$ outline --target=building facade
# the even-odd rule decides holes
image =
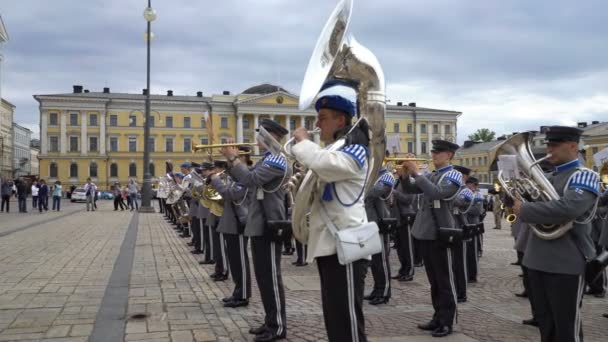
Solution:
[[[9,179],[13,179],[13,129],[12,125],[15,106],[2,98],[0,105],[0,177]]]
[[[30,144],[32,133],[32,131],[13,122],[13,176],[17,178],[31,174],[31,155]]]
[[[37,177],[39,176],[39,152],[40,152],[39,148],[35,147],[31,147],[30,150],[30,161],[31,169],[30,174]]]
[[[8,42],[9,38],[6,28],[2,19],[1,14],[0,17],[0,100],[2,97],[2,86],[1,88],[2,80],[2,72],[3,58],[4,60],[3,53],[3,47],[6,42]]]
[[[33,96],[40,104],[40,177],[50,181],[59,180],[66,184],[82,185],[89,176],[101,189],[106,189],[115,182],[125,183],[129,178],[143,179],[143,135],[145,90],[140,94],[111,93],[109,87],[100,92],[91,92],[75,85],[72,93]],[[298,110],[298,97],[279,87],[267,84],[262,84],[248,89],[239,94],[233,95],[226,91],[219,95],[205,96],[199,91],[196,96],[176,96],[169,90],[166,95],[151,95],[151,131],[149,143],[151,154],[151,176],[163,175],[165,171],[165,162],[171,162],[176,170],[183,161],[202,161],[205,157],[203,151],[193,155],[192,144],[224,143],[230,139],[240,143],[256,143],[256,130],[261,119],[267,118],[275,120],[291,131],[303,126],[310,130],[314,128],[316,113],[313,109],[302,111]],[[396,136],[390,149],[395,152],[419,151],[423,154],[429,151],[432,139],[443,137],[456,142],[456,120],[461,113],[399,105],[387,107],[387,137]],[[256,146],[253,154],[260,154]]]

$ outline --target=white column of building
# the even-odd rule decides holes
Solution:
[[[100,115],[100,128],[99,147],[99,151],[101,155],[105,155],[106,153],[106,112],[102,111]]]
[[[275,118],[275,115],[271,114],[270,116],[269,114],[269,118],[272,120],[276,119]]]
[[[81,155],[87,155],[88,150],[87,131],[87,118],[86,113],[84,110],[81,114]]]
[[[236,135],[237,143],[242,143],[243,141],[243,114],[241,113],[237,113],[237,119],[236,130],[237,128]]]
[[[67,153],[67,135],[66,137],[67,131],[67,113],[65,110],[61,112],[60,131],[60,138],[59,136],[60,144],[60,153],[63,155]]]
[[[427,154],[431,155],[430,154],[430,151],[432,147],[432,139],[433,141],[432,134],[433,130],[432,129],[432,122],[429,121],[427,124]]]
[[[305,127],[305,118],[307,118],[303,115],[301,116],[300,117],[300,127]]]
[[[287,135],[286,135],[288,138],[291,137],[291,127],[290,123],[291,119],[291,116],[287,115],[285,117],[286,122],[286,126],[285,127],[287,130]]]
[[[421,126],[420,122],[416,122],[416,128],[415,132],[416,136],[415,135],[416,143],[415,142],[416,146],[415,152],[417,156],[421,154]]]
[[[41,152],[42,155],[46,155],[48,152],[48,138],[47,134],[48,128],[48,113],[42,111],[41,116],[41,130],[40,134]]]
[[[445,126],[443,122],[440,122],[440,139],[445,140],[446,136],[445,138]]]
[[[259,114],[254,114],[254,129],[258,129],[259,127]],[[254,148],[254,153],[255,155],[259,155],[259,146],[256,145]],[[258,132],[256,131],[254,131],[254,137],[256,142],[257,142],[257,138]]]

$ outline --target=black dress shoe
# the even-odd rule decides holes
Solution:
[[[371,300],[377,297],[376,296],[373,292],[368,295],[366,295],[362,298],[365,300]]]
[[[604,316],[602,317],[608,318],[608,313],[606,313],[602,315]]]
[[[431,336],[436,337],[444,337],[450,335],[452,332],[452,327],[446,326],[441,326],[437,328],[431,333]]]
[[[522,321],[522,324],[527,325],[535,326],[538,327],[539,325],[539,323],[533,318],[529,319],[527,319]]]
[[[224,307],[228,307],[232,308],[248,306],[249,302],[248,300],[244,300],[240,299],[242,300],[235,300],[228,302],[224,303]]]
[[[372,299],[369,302],[370,305],[377,305],[384,304],[388,303],[389,299],[389,297],[376,297]]]
[[[191,242],[188,242],[187,244],[188,246],[192,246],[195,244]]]
[[[264,324],[256,328],[251,328],[249,331],[250,334],[259,335],[264,333],[268,331],[268,329],[266,325]]]
[[[517,262],[513,262],[511,263],[510,264],[510,265],[519,266],[521,266],[521,263]]]
[[[398,278],[398,281],[403,282],[413,281],[413,276],[400,276],[402,277]]]
[[[220,275],[213,278],[213,281],[216,282],[224,281],[228,279],[228,275],[227,274],[225,275],[220,274]]]
[[[468,282],[471,283],[477,283],[477,279],[469,279]]]
[[[467,302],[467,297],[463,297],[461,298],[457,298],[457,303],[462,303]]]
[[[278,334],[271,332],[267,331],[264,333],[256,336],[254,339],[255,342],[269,342],[283,339],[286,337],[286,333],[280,334],[282,335],[276,335]]]
[[[435,321],[431,321],[425,324],[420,324],[417,326],[418,328],[419,329],[427,331],[433,331],[439,327],[439,324]]]
[[[194,250],[192,251],[191,252],[191,253],[196,255],[197,254],[201,254],[204,252],[200,250]]]
[[[222,301],[225,303],[229,302],[234,301],[234,299],[231,295],[230,297],[223,298]]]
[[[422,267],[425,265],[422,263],[415,263],[414,266],[417,267]]]
[[[601,291],[595,291],[589,290],[584,293],[587,295],[592,295],[597,298],[604,298],[605,296],[605,292]]]
[[[404,276],[405,275],[401,275],[399,274],[390,278],[393,279],[397,280]]]
[[[215,261],[213,260],[203,260],[198,262],[200,263],[198,264],[205,265],[215,264]]]
[[[302,262],[300,263],[296,263],[295,266],[299,267],[306,266],[309,264],[306,262]]]
[[[525,292],[519,293],[515,293],[515,296],[523,298],[527,298],[528,296],[527,292],[523,291]]]

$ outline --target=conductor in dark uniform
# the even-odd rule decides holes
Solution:
[[[433,140],[433,146],[431,152],[435,171],[426,175],[421,175],[415,162],[405,161],[402,165],[409,175],[402,184],[404,191],[412,193],[422,193],[421,208],[415,220],[412,232],[413,236],[420,240],[421,251],[427,275],[431,288],[431,297],[434,310],[434,315],[430,322],[418,326],[419,329],[432,331],[431,336],[436,337],[442,337],[451,334],[456,311],[456,293],[452,263],[453,255],[449,244],[439,239],[439,228],[455,228],[453,213],[453,201],[462,185],[462,174],[454,169],[450,163],[459,146],[451,142],[442,140]]]
[[[286,327],[285,295],[281,273],[281,255],[282,243],[275,241],[266,222],[275,220],[282,221],[287,219],[284,202],[285,198],[285,190],[282,185],[289,175],[289,167],[286,159],[281,155],[274,155],[270,152],[266,152],[263,158],[258,161],[251,169],[239,159],[237,149],[229,147],[221,150],[230,164],[229,172],[231,177],[248,189],[249,200],[247,221],[244,235],[249,237],[251,241],[252,256],[255,275],[266,315],[263,326],[249,330],[251,334],[256,334],[255,341],[271,341],[286,338]],[[264,119],[259,124],[279,142],[289,131],[273,120]]]
[[[590,237],[591,227],[589,217],[592,212],[599,194],[599,176],[593,171],[583,168],[578,158],[578,144],[582,131],[578,128],[559,126],[547,127],[546,136],[547,152],[551,155],[548,161],[555,166],[554,171],[548,178],[561,198],[555,200],[523,203],[518,200],[514,200],[513,210],[523,223],[531,225],[531,230],[535,224],[573,224],[572,228],[561,236],[553,239],[541,239],[533,231],[530,235],[523,258],[523,265],[528,268],[529,282],[535,317],[538,321],[542,341],[583,341],[581,315],[582,297],[584,292],[585,282],[584,277],[586,262],[594,258],[596,253],[593,242]]]

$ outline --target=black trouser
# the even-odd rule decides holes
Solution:
[[[368,261],[363,259],[344,266],[338,263],[337,255],[334,255],[316,258],[320,278],[323,314],[329,342],[366,342],[365,325],[363,311],[363,302],[364,282]]]
[[[272,332],[278,335],[282,335],[286,333],[287,326],[286,324],[285,297],[281,272],[281,255],[282,243],[274,242],[265,237],[251,237],[251,249],[256,280],[259,290],[265,313],[265,326]]]
[[[162,200],[159,196],[157,199],[158,199],[159,211],[161,213],[165,212],[164,211],[163,204],[163,198]]]
[[[532,299],[533,295],[531,290],[530,292],[529,270],[529,269],[522,264],[521,263],[522,275],[522,281],[524,289],[524,293],[526,293],[531,306],[532,319],[536,320],[536,317],[534,307],[534,302]],[[524,253],[518,251],[517,254],[518,255],[518,259],[523,260],[523,257]]]
[[[218,224],[216,223],[215,227],[212,229],[212,233],[213,255],[213,259],[216,261],[215,266],[215,275],[228,275],[229,271],[228,262],[228,258],[226,253],[224,237],[222,233],[217,232],[217,228]]]
[[[380,234],[382,242],[382,249],[380,253],[372,255],[371,267],[374,285],[371,295],[375,297],[390,298],[391,294],[391,281],[390,283],[391,276],[389,258],[389,254],[390,250],[389,245],[389,234]]]
[[[476,236],[477,240],[477,244],[478,244],[477,248],[478,248],[477,252],[479,257],[481,257],[483,253],[483,234],[481,234]]]
[[[431,288],[431,297],[434,310],[433,321],[441,325],[452,327],[456,312],[456,295],[452,265],[452,251],[445,243],[435,240],[420,240],[421,251],[426,272]]]
[[[201,223],[199,218],[193,215],[191,223],[192,239],[192,247],[193,245],[195,251],[200,251],[201,249]]]
[[[32,196],[32,208],[37,208],[38,198],[38,196]]]
[[[415,271],[414,262],[414,251],[413,238],[411,235],[411,227],[415,216],[410,216],[402,218],[403,224],[397,227],[396,238],[395,242],[398,256],[401,265],[398,274],[401,276],[405,276],[409,277],[413,276]]]
[[[10,204],[10,195],[4,195],[2,196],[1,205],[1,210],[4,211],[6,205],[6,212],[9,212]]]
[[[228,256],[228,260],[230,265],[231,273],[235,286],[232,296],[234,299],[247,300],[251,297],[251,276],[250,272],[249,259],[247,251],[248,238],[239,233],[239,235],[225,234],[224,237],[226,241]]]
[[[212,229],[209,225],[206,224],[206,219],[203,220],[202,239],[202,249],[204,252],[204,260],[209,261],[214,260],[214,250],[213,246],[212,239],[213,234]]]
[[[605,294],[605,293],[607,289],[607,281],[606,272],[602,271],[600,276],[593,282],[587,284],[589,288],[589,292],[595,294]],[[596,251],[597,255],[600,255],[604,250],[604,248],[596,243],[595,242]],[[590,270],[586,271],[590,273]]]
[[[296,261],[300,263],[305,263],[307,258],[307,245],[305,245],[296,240],[296,249],[297,259]]]
[[[114,209],[117,210],[118,210],[119,205],[122,211],[123,209],[124,211],[124,207],[122,203],[122,198],[120,196],[116,196],[113,203],[114,205]]]
[[[478,235],[467,241],[466,254],[466,261],[467,265],[466,267],[467,273],[467,277],[469,281],[476,281],[478,276],[479,242]]]
[[[455,282],[457,297],[459,299],[463,299],[467,298],[467,282],[468,278],[466,258],[467,248],[467,241],[464,241],[455,243],[452,248],[453,256],[453,267]]]
[[[283,243],[285,253],[286,252],[292,253],[293,247],[294,249],[292,239],[291,237],[287,238],[286,238]]]
[[[531,269],[528,270],[530,290],[532,295],[533,305],[535,317],[539,324],[541,339],[542,342],[578,342],[583,340],[581,313],[582,301],[585,283],[582,275],[572,275],[549,273]]]
[[[419,265],[423,264],[423,261],[421,249],[421,244],[420,240],[416,239],[417,238],[412,237],[413,241],[414,251],[414,263],[415,265]]]

